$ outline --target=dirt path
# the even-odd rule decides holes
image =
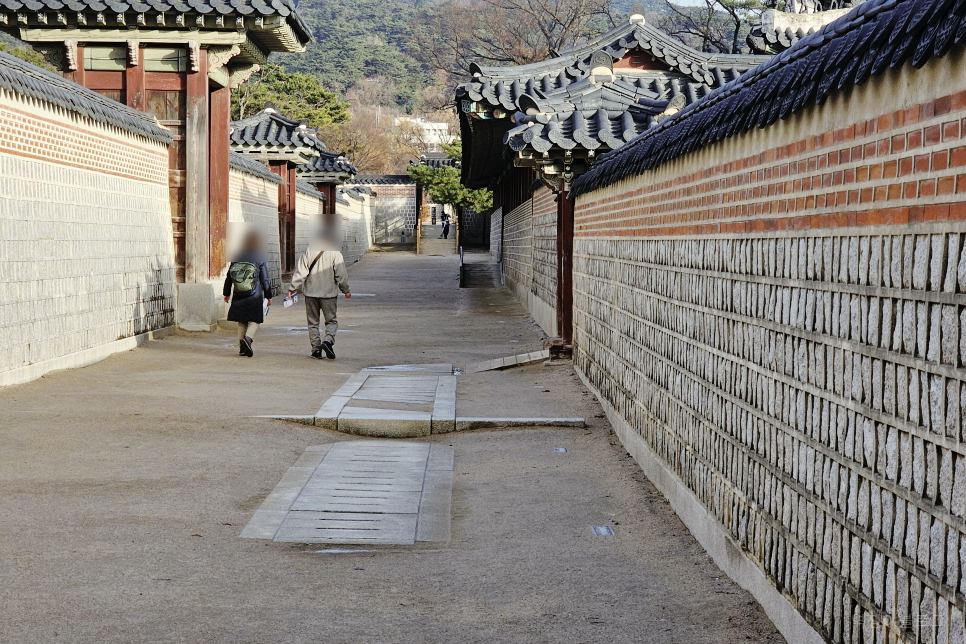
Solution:
[[[536,429],[462,433],[433,438],[456,449],[452,542],[445,548],[341,553],[237,538],[253,512],[306,447],[348,438],[306,426],[250,417],[267,413],[309,414],[351,374],[369,365],[438,362],[460,364],[541,348],[540,333],[506,290],[457,289],[455,258],[388,254],[371,256],[349,270],[355,299],[341,300],[336,362],[310,360],[301,310],[275,308],[255,341],[255,359],[238,358],[233,333],[171,337],[82,370],[57,372],[33,383],[0,391],[0,643],[132,643],[137,642],[310,643],[680,643],[783,642],[756,603],[720,573],[616,441],[598,407],[567,367],[535,366],[459,377],[459,414],[585,416],[588,429]],[[612,525],[614,537],[594,536],[593,525]]]

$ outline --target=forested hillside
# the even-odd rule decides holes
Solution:
[[[468,4],[417,0],[303,0],[299,9],[316,39],[305,54],[281,56],[276,61],[289,71],[298,71],[314,75],[327,87],[345,94],[353,87],[362,93],[364,102],[398,106],[407,111],[425,112],[441,105],[451,92],[450,81],[460,72],[457,55],[448,62],[440,47],[455,41],[441,42],[442,28],[465,29],[462,40],[468,40],[470,36],[491,37],[479,33],[480,26],[471,20],[480,13]],[[616,0],[608,4],[588,3],[587,11],[598,12],[604,7],[613,15],[613,20],[624,20],[635,0]],[[652,17],[662,13],[665,6],[663,0],[645,0],[641,3]],[[588,30],[598,33],[611,27],[613,22],[598,14]],[[441,16],[453,19],[442,25]],[[455,11],[466,6],[466,13],[460,14]],[[373,79],[371,83],[359,84],[364,79]],[[508,34],[495,34],[506,39]]]
[[[437,84],[436,76],[424,60],[420,60],[418,48],[411,47],[412,25],[422,3],[405,0],[303,0],[299,9],[311,29],[316,40],[305,54],[280,57],[278,61],[288,70],[305,72],[316,76],[327,87],[344,93],[364,78],[378,79],[380,99],[390,99],[383,104],[397,104],[413,108],[422,89]]]

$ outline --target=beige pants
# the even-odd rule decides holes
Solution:
[[[259,323],[249,322],[237,322],[238,338],[240,340],[247,336],[248,337],[253,338],[259,327]]]
[[[323,341],[320,332],[320,322],[324,321],[325,334],[324,340],[334,344],[335,335],[338,329],[337,314],[337,297],[329,298],[320,298],[305,296],[305,304],[310,342],[313,350],[320,348]]]

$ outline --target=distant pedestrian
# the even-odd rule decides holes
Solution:
[[[237,323],[239,346],[239,355],[253,357],[253,338],[260,324],[264,323],[264,308],[266,301],[269,306],[273,295],[266,261],[261,249],[261,238],[257,231],[251,230],[244,236],[242,249],[229,266],[223,289],[224,302],[232,301],[226,318]]]
[[[448,235],[450,227],[450,223],[449,223],[448,219],[443,221],[442,235],[443,239],[448,239]]]
[[[347,272],[342,252],[333,249],[334,243],[323,239],[322,243],[312,243],[300,258],[292,280],[289,296],[301,289],[304,294],[308,328],[313,358],[322,359],[324,353],[327,358],[332,359],[336,357],[334,350],[335,335],[338,329],[337,312],[337,299],[340,291],[349,299],[351,295]],[[325,334],[323,338],[320,332],[320,323],[324,324]]]

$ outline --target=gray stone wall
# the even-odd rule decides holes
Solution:
[[[396,244],[401,243],[401,236],[405,233],[406,243],[414,243],[414,228],[417,220],[416,203],[416,190],[415,185],[376,185],[376,195],[372,200],[373,231],[374,243],[381,244]]]
[[[490,258],[492,262],[496,263],[500,262],[502,255],[502,231],[503,221],[502,208],[495,208],[490,215],[490,240],[489,244]]]
[[[506,215],[503,222],[502,260],[505,279],[519,289],[525,292],[530,290],[532,283],[533,252],[532,201],[527,201]]]
[[[966,314],[966,254],[962,229],[922,226],[915,235],[893,229],[863,235],[807,234],[690,240],[577,240],[575,251],[576,364],[592,384],[694,494],[812,624],[834,642],[866,642],[866,633],[907,632],[905,641],[962,641],[966,553],[966,462],[962,411],[966,394]]]
[[[623,442],[720,566],[754,594],[790,642],[963,643],[966,602],[966,232],[966,77],[962,73],[966,52],[959,50],[916,69],[891,70],[802,113],[708,147],[577,199],[574,279],[575,367],[599,397]]]
[[[552,309],[556,310],[557,268],[557,214],[555,196],[547,188],[542,188],[534,194],[533,202],[532,237],[532,282],[531,289],[534,295]]]
[[[551,195],[549,202],[552,209],[547,208],[548,198],[539,191],[533,199],[527,201],[503,217],[502,260],[505,282],[515,293],[517,297],[526,307],[540,327],[550,336],[556,335],[555,293],[556,289],[556,207]]]
[[[486,248],[490,240],[490,228],[489,213],[480,213],[468,208],[462,208],[459,216],[460,236],[460,244],[465,247],[471,247]]]

